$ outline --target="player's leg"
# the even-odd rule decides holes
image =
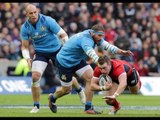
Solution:
[[[86,100],[86,96],[84,91],[80,85],[75,77],[72,77],[73,85],[72,86],[74,87],[80,98],[81,103],[84,104],[85,104]]]
[[[99,114],[102,112],[95,111],[92,104],[92,100],[94,92],[91,90],[91,80],[93,76],[93,70],[90,65],[85,65],[84,63],[84,66],[78,70],[77,69],[76,74],[80,77],[82,77],[85,81],[86,82],[85,91],[86,97],[85,110],[84,109],[85,113],[90,114]]]
[[[55,104],[57,99],[61,97],[70,93],[72,89],[72,82],[69,86],[67,85],[68,86],[63,86],[63,85],[59,88],[57,88],[56,92],[54,94],[52,93],[49,94],[49,99],[48,97],[49,103],[49,107],[52,112],[55,113],[57,112],[57,108],[56,104]]]
[[[115,99],[108,99],[104,101],[108,104],[108,105],[113,106],[109,112],[108,113],[108,114],[112,114],[112,115],[116,114],[119,109],[120,111],[121,106],[120,108],[120,102],[119,102]],[[110,96],[114,94],[118,87],[118,84],[117,84],[113,82],[112,85],[111,89],[108,91],[104,91],[107,93],[104,93],[108,96]]]
[[[49,107],[52,112],[55,113],[57,112],[57,107],[55,103],[57,99],[61,97],[70,93],[72,89],[72,83],[73,85],[72,81],[72,77],[74,73],[73,69],[69,68],[66,68],[59,64],[57,60],[56,62],[56,65],[58,69],[60,79],[61,85],[61,87],[57,89],[56,89],[55,93],[53,93],[49,94],[49,99],[48,97],[49,103]]]
[[[141,84],[139,73],[136,71],[134,74],[134,80],[137,82],[133,84],[130,84],[128,87],[131,93],[134,94],[138,94],[141,87],[142,82]],[[134,84],[135,84],[135,85],[134,86]]]
[[[40,102],[39,104],[40,100],[40,83],[41,77],[48,63],[46,62],[35,60],[34,62],[33,60],[32,67],[32,87],[31,85],[32,92],[32,96],[34,103],[34,107],[30,112],[30,113],[34,113],[38,112],[40,107]]]

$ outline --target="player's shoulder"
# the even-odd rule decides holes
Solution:
[[[101,74],[101,73],[100,69],[97,65],[94,70],[94,75],[95,77],[99,77]]]
[[[100,70],[98,66],[96,66],[94,70],[95,71],[99,71]]]
[[[85,40],[85,42],[90,41],[94,42],[93,41],[90,33],[90,30],[88,29],[86,30],[85,30],[81,32],[80,33],[81,38]]]
[[[25,29],[29,28],[29,24],[27,19],[21,26],[21,29]]]
[[[40,19],[43,23],[44,22],[48,20],[56,20],[50,16],[44,15],[45,14],[40,14]]]
[[[95,73],[99,73],[100,71],[100,69],[97,65],[94,70]]]

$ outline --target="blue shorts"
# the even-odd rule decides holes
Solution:
[[[45,53],[37,52],[36,50],[35,55],[33,61],[38,61],[36,60],[46,62],[48,63],[51,58],[52,61],[54,65],[55,63],[55,61],[57,53],[59,52],[61,48],[59,49],[55,52],[49,53]]]
[[[57,58],[55,62],[55,63],[58,69],[59,73],[60,80],[66,83],[73,81],[72,80],[73,75],[75,75],[75,72],[80,69],[83,68],[83,67],[88,65],[85,60],[83,60],[77,65],[73,67],[67,68],[63,67],[58,61]]]

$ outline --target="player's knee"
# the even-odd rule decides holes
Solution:
[[[63,90],[65,94],[69,94],[71,92],[72,88],[73,87],[63,87]]]
[[[85,80],[87,80],[85,81],[90,83],[92,79],[93,76],[92,75],[88,75]]]
[[[32,77],[32,87],[39,87],[40,85],[41,74],[37,72],[33,72]]]
[[[33,72],[32,74],[32,78],[34,82],[38,81],[41,77],[41,74],[38,72]]]

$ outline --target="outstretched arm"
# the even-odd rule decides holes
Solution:
[[[134,55],[130,50],[125,50],[119,49],[118,48],[117,53],[125,56],[129,56]]]
[[[109,51],[109,52],[114,54],[118,54],[126,56],[134,55],[133,54],[130,50],[125,51],[127,50],[123,50],[111,44],[104,40],[103,41],[101,45],[104,47],[104,50]]]
[[[123,73],[119,76],[118,80],[119,78],[119,85],[115,93],[111,96],[106,96],[102,98],[104,99],[116,99],[116,97],[118,97],[122,92],[123,94],[123,92],[127,86],[127,76],[126,72],[124,73]]]

